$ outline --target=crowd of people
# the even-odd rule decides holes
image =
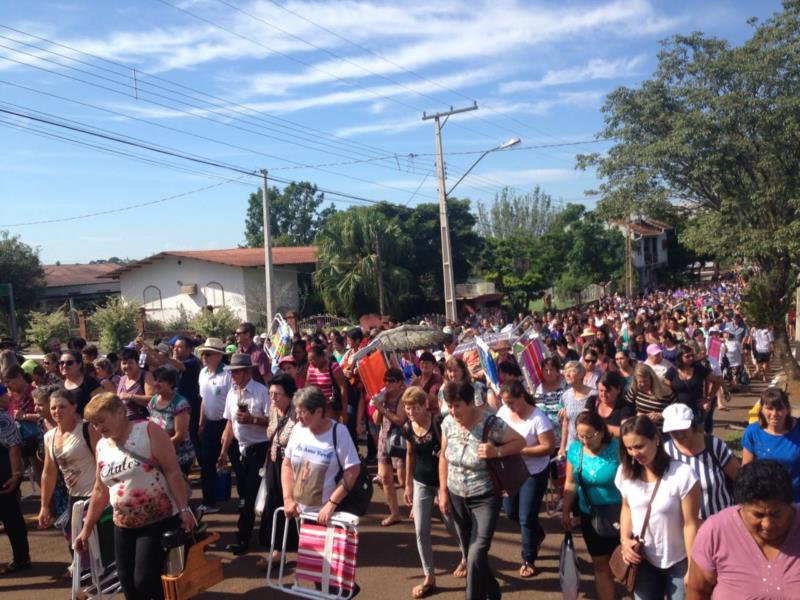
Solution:
[[[713,431],[715,410],[726,410],[730,394],[752,377],[767,379],[774,344],[770,330],[739,313],[741,284],[726,282],[704,287],[647,294],[635,299],[609,297],[594,305],[506,320],[500,314],[477,316],[459,324],[445,324],[443,344],[390,355],[380,394],[368,395],[354,357],[377,332],[359,329],[295,334],[290,353],[273,364],[254,325],[241,322],[230,340],[180,338],[149,344],[139,337],[117,355],[102,356],[81,338],[70,339],[65,350],[57,339],[40,362],[4,350],[0,357],[0,515],[14,555],[1,574],[20,572],[32,565],[18,491],[24,469],[31,469],[41,488],[40,528],[60,527],[71,551],[81,552],[104,511],[112,510],[117,571],[127,599],[161,598],[162,532],[178,528],[193,530],[198,516],[221,511],[219,469],[233,470],[238,500],[237,536],[225,549],[235,555],[269,548],[275,510],[283,507],[285,516],[276,520],[278,540],[288,526],[288,551],[297,549],[298,537],[291,518],[312,511],[323,525],[345,504],[363,465],[378,465],[374,483],[381,486],[387,513],[379,525],[388,528],[404,520],[401,501],[411,509],[423,579],[409,591],[414,599],[437,593],[432,536],[434,505],[461,557],[452,574],[465,579],[466,600],[499,600],[503,591],[492,570],[490,555],[495,530],[502,514],[520,530],[520,578],[536,582],[538,553],[546,534],[539,516],[546,490],[561,487],[561,525],[565,531],[580,530],[590,556],[596,598],[607,600],[620,596],[612,571],[616,555],[638,569],[633,594],[637,600],[737,597],[800,598],[800,517],[793,505],[800,497],[800,430],[785,392],[770,386],[761,395],[758,418],[743,434],[742,461]],[[521,327],[539,338],[548,351],[535,387],[514,356],[512,331]],[[528,477],[512,495],[503,493],[490,467],[492,462],[520,454]],[[492,337],[499,382],[487,378],[480,364],[458,349],[474,336]],[[82,530],[72,539],[71,506],[90,500]],[[190,473],[198,466],[201,501],[191,501]],[[265,507],[256,506],[262,480],[269,489]],[[263,556],[258,567],[266,569],[270,556]],[[262,515],[254,541],[257,513]]]

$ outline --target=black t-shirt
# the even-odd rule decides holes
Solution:
[[[431,425],[427,432],[422,436],[418,436],[414,433],[411,422],[407,421],[403,426],[403,434],[409,442],[415,455],[415,461],[413,479],[427,486],[438,487],[439,483],[438,471],[439,455],[441,448],[441,425],[444,417],[439,415],[432,418]]]
[[[697,412],[703,397],[704,387],[704,383],[710,372],[708,368],[699,363],[695,363],[693,369],[693,373],[691,378],[687,380],[682,379],[679,375],[678,370],[674,367],[670,368],[665,375],[665,379],[669,381],[678,403],[682,403],[688,406]]]
[[[180,376],[177,387],[177,393],[185,397],[192,407],[199,406],[200,401],[199,384],[199,377],[202,366],[200,361],[196,356],[192,355],[187,358],[182,360],[185,369]]]
[[[70,390],[76,401],[77,410],[78,414],[82,415],[85,408],[91,398],[92,392],[100,386],[99,382],[94,377],[84,376],[82,383],[77,387]]]
[[[634,406],[624,400],[621,393],[609,417],[603,417],[606,424],[612,426],[619,427],[623,421],[630,417],[635,416],[636,410]],[[584,409],[590,411],[596,411],[600,401],[596,394],[587,398]]]

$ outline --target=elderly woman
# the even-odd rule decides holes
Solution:
[[[679,461],[674,461],[665,452],[661,436],[652,420],[640,415],[624,421],[621,430],[620,466],[614,483],[620,491],[623,500],[620,516],[620,536],[623,558],[626,563],[639,565],[634,592],[634,600],[679,600],[684,598],[684,580],[688,567],[688,559],[698,527],[697,517],[701,500],[700,486],[692,468]],[[643,539],[639,539],[648,510],[650,513]]]
[[[268,416],[267,434],[269,447],[266,460],[264,475],[268,491],[266,503],[260,523],[259,536],[260,544],[270,548],[272,536],[273,515],[276,510],[283,506],[283,491],[281,483],[281,467],[290,437],[297,420],[296,411],[291,401],[297,389],[294,378],[286,373],[280,373],[271,379],[269,385],[269,394],[270,402]],[[296,527],[290,527],[287,539],[287,550],[296,551],[298,540]],[[282,540],[286,521],[284,515],[279,515],[275,535],[277,540]],[[259,569],[266,569],[268,565],[267,559],[263,558],[256,564]]]
[[[626,399],[629,404],[633,405],[637,414],[647,416],[661,429],[663,422],[662,411],[676,400],[672,391],[663,383],[652,368],[643,362],[638,362],[634,370],[634,378],[626,393]]]
[[[636,413],[634,407],[626,402],[623,397],[624,379],[616,372],[611,371],[603,373],[597,384],[598,395],[588,398],[584,407],[587,410],[597,412],[605,422],[611,434],[615,437],[619,437],[619,432],[622,422]]]
[[[535,563],[538,557],[539,548],[546,535],[539,521],[539,513],[542,501],[547,488],[550,458],[556,447],[552,424],[547,415],[535,406],[535,401],[519,381],[510,381],[503,384],[501,391],[502,406],[496,415],[503,420],[526,441],[521,451],[529,476],[516,495],[503,498],[503,508],[507,516],[520,527],[522,540],[522,564],[519,571],[520,576],[524,578],[533,577],[536,573]]]
[[[794,505],[795,495],[789,474],[780,464],[770,460],[763,460],[743,466],[735,482],[734,491],[738,506],[732,506],[711,517],[699,531],[692,550],[688,586],[688,599],[695,600],[746,598],[800,598],[800,510]]]
[[[594,569],[595,587],[598,600],[613,600],[615,588],[609,564],[611,554],[619,544],[619,537],[617,532],[609,536],[607,531],[598,531],[593,527],[591,515],[593,508],[602,507],[604,511],[619,514],[621,496],[613,482],[619,465],[619,440],[611,435],[605,422],[596,412],[583,411],[576,419],[577,439],[567,450],[567,467],[562,516],[562,526],[569,532],[573,526],[572,516],[576,498],[578,502],[582,532]]]
[[[571,361],[564,366],[564,378],[570,387],[562,394],[561,399],[563,407],[560,414],[562,431],[559,453],[562,457],[566,456],[566,451],[570,444],[576,440],[575,419],[580,412],[584,410],[587,402],[597,394],[596,389],[589,387],[583,383],[585,372],[583,365],[578,361]]]
[[[188,503],[187,490],[174,447],[167,433],[156,425],[147,421],[131,421],[127,418],[126,407],[119,397],[110,393],[101,393],[86,406],[85,416],[102,436],[96,447],[97,471],[87,516],[81,531],[74,541],[74,550],[83,551],[88,547],[88,540],[105,507],[110,503],[113,509],[114,545],[118,577],[127,600],[163,599],[161,576],[165,555],[161,542],[162,533],[182,526],[188,533],[197,524]]]
[[[739,467],[739,461],[721,439],[705,434],[702,426],[696,418],[690,407],[678,402],[667,407],[663,412],[664,418],[663,431],[671,436],[664,448],[673,460],[678,460],[691,466],[700,482],[702,491],[702,499],[699,516],[701,521],[733,504],[733,498],[727,483],[735,480]]]
[[[500,587],[491,570],[488,555],[500,511],[501,498],[494,486],[486,460],[520,453],[525,446],[525,440],[502,420],[475,406],[475,389],[469,382],[451,382],[446,383],[444,390],[448,411],[442,425],[442,447],[439,459],[439,507],[444,515],[453,515],[460,537],[467,549],[467,574],[466,595],[467,599],[501,598]],[[485,433],[488,441],[482,442]]]
[[[70,542],[72,508],[76,501],[88,499],[94,486],[96,469],[95,456],[95,448],[100,437],[96,430],[78,415],[74,397],[68,390],[56,389],[49,394],[49,412],[56,424],[55,428],[48,430],[44,437],[44,468],[42,476],[41,506],[38,520],[40,528],[49,528],[53,523],[51,508],[53,498],[60,472],[68,493],[67,520],[63,527],[63,531]]]
[[[325,416],[328,403],[326,397],[318,388],[311,386],[299,390],[295,395],[293,401],[298,422],[293,429],[285,449],[281,475],[285,515],[287,519],[295,517],[301,512],[318,512],[317,522],[326,525],[355,484],[360,468],[360,459],[346,427]]]
[[[163,366],[155,369],[153,373],[154,385],[156,393],[149,402],[148,407],[150,421],[165,430],[169,436],[175,448],[181,470],[187,476],[195,460],[194,447],[189,436],[189,426],[191,407],[187,399],[176,392],[179,374],[176,368],[169,366]]]
[[[768,459],[777,461],[784,466],[791,477],[796,502],[800,503],[800,421],[792,417],[788,394],[777,388],[769,388],[762,393],[759,403],[758,422],[748,426],[742,440],[744,465],[760,460]]]

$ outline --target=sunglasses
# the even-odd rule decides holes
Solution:
[[[235,335],[243,335],[247,333],[246,331],[235,331]]]
[[[394,378],[390,379],[386,379],[385,378],[384,383],[396,383],[400,380],[396,379],[393,379]]]
[[[595,364],[597,361],[594,359],[584,359],[584,362],[587,364]]]
[[[64,366],[71,366],[75,364],[75,361],[73,360],[69,360],[65,361],[59,361],[59,365]]]

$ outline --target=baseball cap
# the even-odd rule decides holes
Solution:
[[[648,355],[654,355],[662,353],[662,349],[660,345],[653,343],[648,345],[646,351]]]
[[[675,431],[686,430],[692,426],[694,419],[694,414],[691,408],[684,404],[676,403],[666,407],[662,412],[663,420],[663,430],[665,433]]]

